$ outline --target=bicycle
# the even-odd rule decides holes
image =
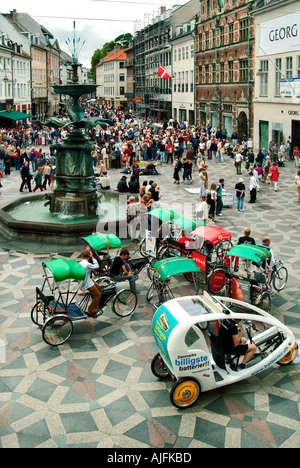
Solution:
[[[71,336],[73,332],[73,322],[89,319],[88,310],[92,297],[89,292],[80,292],[81,281],[85,279],[85,270],[79,263],[71,260],[58,259],[47,262],[43,262],[43,266],[45,273],[45,279],[42,289],[36,287],[36,301],[31,310],[31,320],[42,329],[42,336],[45,342],[52,346],[58,346],[64,344]],[[112,310],[118,316],[123,318],[131,315],[135,310],[137,303],[137,297],[136,293],[128,289],[122,289],[118,291],[116,283],[109,277],[98,278],[98,283],[101,287],[101,297],[96,318],[103,314],[104,307],[108,305],[109,301],[112,301]],[[47,283],[52,295],[46,295],[44,290]],[[68,282],[64,291],[63,287],[64,281]],[[49,269],[53,276],[49,275],[47,269]]]

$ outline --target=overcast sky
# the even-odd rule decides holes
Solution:
[[[129,32],[134,34],[134,22],[139,19],[142,28],[144,24],[145,13],[152,17],[153,12],[156,15],[160,6],[166,6],[167,9],[176,4],[184,4],[187,0],[170,2],[170,0],[161,1],[157,0],[119,0],[107,0],[103,1],[91,0],[51,0],[51,2],[44,2],[41,0],[10,0],[9,7],[5,10],[5,2],[2,2],[1,13],[7,13],[14,9],[21,13],[28,13],[39,23],[45,26],[58,40],[61,48],[70,54],[70,52],[65,42],[68,38],[73,39],[73,21],[76,20],[76,37],[81,39],[80,45],[85,41],[80,54],[79,60],[85,67],[90,67],[90,60],[93,53],[97,48],[101,48],[103,44],[114,39],[121,34]]]

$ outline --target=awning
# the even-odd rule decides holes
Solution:
[[[0,117],[9,119],[14,120],[21,120],[29,118],[33,117],[32,116],[28,114],[13,110],[9,112],[5,111],[0,111]]]

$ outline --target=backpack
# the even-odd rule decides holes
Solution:
[[[206,196],[206,202],[209,206],[211,203],[211,194],[209,191]]]
[[[179,172],[182,168],[182,163],[179,159],[177,162],[177,167]]]

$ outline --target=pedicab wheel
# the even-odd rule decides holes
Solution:
[[[295,344],[285,356],[278,361],[277,362],[278,365],[285,366],[290,364],[294,361],[298,354],[298,346],[296,342]]]
[[[159,378],[160,379],[165,379],[169,377],[170,377],[170,375],[159,353],[153,358],[153,359],[151,363],[151,370],[155,377]]]
[[[200,395],[201,391],[200,384],[196,379],[192,378],[183,378],[185,379],[178,380],[173,386],[171,390],[170,399],[172,404],[176,407],[180,409],[185,409],[191,407],[196,402]]]
[[[128,289],[124,289],[124,290],[119,291],[116,295],[113,300],[112,308],[114,313],[120,317],[125,317],[131,315],[134,311],[136,307],[137,303],[137,297],[136,293]]]
[[[269,293],[265,292],[260,296],[259,301],[256,305],[263,310],[267,312],[270,312],[271,308],[271,298]]]
[[[48,344],[52,346],[58,346],[64,344],[71,336],[73,332],[73,325],[72,321],[68,316],[60,314],[52,317],[47,320],[43,326],[42,334],[44,341]]]
[[[44,309],[42,301],[37,301],[31,310],[31,319],[34,324],[39,326],[43,326],[44,322],[45,322]]]
[[[286,286],[288,278],[288,273],[287,269],[283,266],[281,266],[274,271],[272,275],[272,282],[273,286],[276,291],[281,291]]]
[[[221,292],[225,285],[226,281],[226,273],[224,269],[220,268],[216,268],[212,273],[209,278],[207,283],[208,289],[211,294],[217,294]]]

